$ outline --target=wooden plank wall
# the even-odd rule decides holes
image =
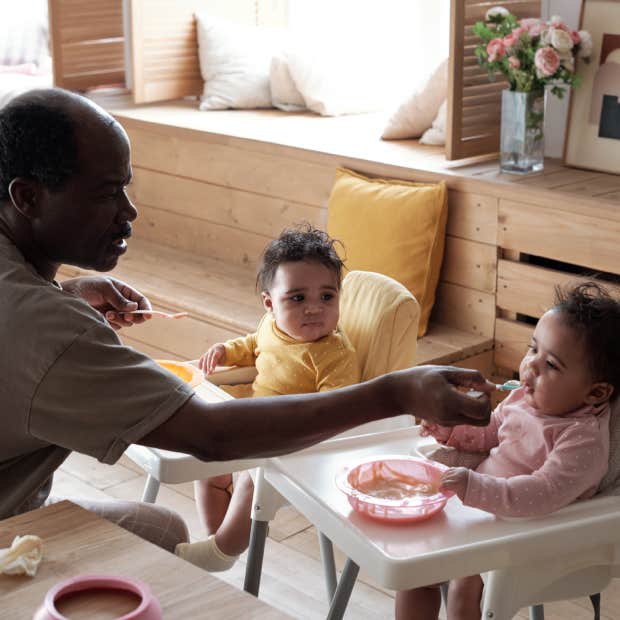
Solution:
[[[501,91],[508,86],[506,81],[499,73],[495,82],[490,82],[486,71],[479,66],[473,50],[481,41],[472,31],[474,24],[479,21],[484,21],[486,12],[497,3],[486,0],[451,0],[451,27],[448,105],[446,155],[447,159],[460,159],[499,151],[499,135],[501,111]],[[506,0],[500,4],[519,18],[528,17],[541,17],[541,0]]]
[[[507,374],[516,371],[529,344],[535,321],[553,304],[556,286],[562,287],[594,274],[610,282],[608,286],[613,293],[620,294],[620,286],[614,283],[620,280],[620,265],[617,259],[617,253],[620,225],[615,221],[583,215],[568,211],[507,199],[500,199],[498,217],[498,243],[500,255],[506,255],[498,261],[497,278],[497,301],[498,315],[495,332],[495,364]]]
[[[328,198],[337,165],[354,166],[353,162],[330,155],[307,157],[301,150],[272,146],[261,151],[252,141],[230,143],[221,137],[203,132],[170,132],[133,124],[128,120],[121,119],[128,131],[133,149],[134,180],[130,188],[131,195],[141,213],[134,228],[140,238],[254,270],[259,256],[266,244],[286,226],[306,220],[322,228],[326,224]],[[497,198],[450,190],[447,240],[443,269],[432,320],[476,335],[492,338],[494,330],[497,250],[496,245]],[[398,167],[391,176],[416,180],[414,175]],[[390,176],[385,165],[374,165],[375,174]],[[363,174],[373,174],[373,162],[364,162]]]
[[[108,85],[123,85],[125,81],[122,0],[99,0],[95,1],[73,0],[49,0],[50,35],[53,63],[54,85],[71,90],[84,91],[95,86]]]

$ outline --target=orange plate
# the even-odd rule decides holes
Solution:
[[[202,371],[196,367],[189,363],[169,360],[154,360],[162,367],[171,372],[189,384],[193,388],[200,384],[204,379]]]

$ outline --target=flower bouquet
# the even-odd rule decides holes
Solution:
[[[476,22],[472,31],[483,40],[474,50],[480,66],[487,69],[490,81],[495,81],[497,72],[501,72],[508,80],[510,88],[502,93],[501,164],[502,170],[522,173],[541,170],[543,166],[544,148],[543,132],[545,87],[549,85],[552,93],[562,99],[566,88],[576,87],[580,79],[575,72],[575,60],[578,56],[587,62],[592,52],[592,39],[588,31],[577,31],[570,29],[558,15],[547,21],[536,18],[518,19],[505,8],[500,6],[491,8],[486,14],[484,22]]]

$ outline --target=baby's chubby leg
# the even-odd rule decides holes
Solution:
[[[395,620],[437,620],[441,605],[441,593],[439,585],[431,585],[414,589],[400,591],[396,593],[395,602]]]
[[[251,523],[250,518],[253,493],[253,482],[248,472],[242,472],[237,479],[228,509],[216,530],[215,534],[210,534],[206,540],[195,543],[177,545],[175,552],[178,556],[209,571],[220,571],[230,569],[238,557],[248,546]],[[201,489],[209,491],[207,480]]]
[[[480,620],[481,614],[481,610],[480,606],[483,589],[483,582],[479,574],[454,580],[450,582],[448,593],[448,612],[447,616],[448,620]]]
[[[206,530],[207,535],[214,534],[223,522],[231,500],[231,493],[230,488],[233,481],[232,473],[218,476],[214,476],[204,480],[195,481],[194,486],[195,498],[198,514]]]

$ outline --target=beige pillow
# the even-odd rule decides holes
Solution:
[[[392,139],[419,138],[426,130],[430,128],[437,114],[442,103],[447,98],[448,80],[448,59],[445,59],[432,73],[425,84],[414,92],[391,116],[381,137],[387,140]]]

